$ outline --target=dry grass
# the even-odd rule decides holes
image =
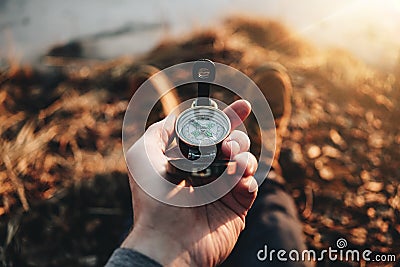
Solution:
[[[12,218],[20,207],[27,211],[32,203],[54,198],[64,188],[90,180],[99,175],[125,172],[120,136],[123,115],[130,96],[141,81],[136,77],[141,65],[149,64],[162,68],[181,62],[205,58],[231,65],[250,75],[255,67],[265,61],[278,61],[288,68],[294,87],[292,119],[283,145],[281,163],[302,216],[309,246],[320,249],[334,242],[338,236],[346,236],[353,247],[371,249],[375,251],[399,254],[400,226],[399,221],[400,199],[400,130],[397,118],[400,114],[400,83],[395,74],[384,73],[367,66],[343,51],[319,51],[311,45],[300,39],[276,22],[238,17],[227,20],[224,26],[217,29],[202,31],[178,40],[166,40],[152,51],[137,60],[121,59],[107,62],[67,61],[61,58],[51,59],[60,66],[57,75],[12,68],[1,71],[0,82],[0,216]],[[161,110],[154,119],[162,116]]]

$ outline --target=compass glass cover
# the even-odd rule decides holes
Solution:
[[[231,127],[229,119],[223,111],[212,107],[193,107],[183,112],[178,118],[176,124],[176,131],[179,138],[187,144],[195,146],[208,146],[215,145],[223,141],[229,133]]]

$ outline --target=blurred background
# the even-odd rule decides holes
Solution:
[[[122,119],[129,100],[136,88],[156,69],[142,66],[151,65],[161,69],[177,63],[205,57],[233,66],[251,76],[252,68],[266,61],[277,61],[287,68],[294,87],[292,116],[287,134],[284,138],[280,163],[290,191],[297,204],[308,247],[318,250],[333,246],[339,237],[347,238],[349,248],[371,250],[375,253],[400,255],[400,128],[398,122],[400,111],[400,0],[279,1],[265,0],[241,1],[237,0],[203,1],[154,0],[140,1],[116,0],[56,1],[0,0],[0,266],[102,266],[121,241],[131,225],[131,202],[121,142]],[[317,262],[316,266],[360,266],[355,262]],[[396,266],[393,262],[366,264],[370,266]],[[153,120],[163,117],[162,107],[155,113]]]
[[[150,0],[145,2],[120,0],[114,2],[89,0],[85,1],[72,0],[67,2],[47,0],[36,2],[21,0],[3,0],[0,4],[0,56],[5,57],[13,57],[25,62],[33,62],[51,46],[77,40],[85,42],[85,55],[106,58],[149,51],[158,41],[170,35],[181,36],[199,28],[214,25],[230,15],[238,13],[271,18],[280,21],[301,35],[321,47],[338,47],[350,51],[366,62],[389,68],[393,67],[399,55],[400,35],[400,2],[396,0],[347,0],[329,1],[307,0],[301,2],[264,0],[241,1],[237,0],[225,0],[216,2],[211,0],[195,1],[184,1],[174,0],[170,1]]]

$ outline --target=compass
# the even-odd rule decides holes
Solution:
[[[215,107],[203,106],[195,106],[182,112],[178,118],[175,125],[176,133],[180,141],[189,146],[196,147],[200,147],[215,146],[222,142],[226,138],[230,132],[231,127],[230,120],[224,112]],[[188,157],[190,159],[189,154]]]
[[[226,170],[231,173],[235,170],[236,166],[234,161],[224,158],[220,150],[223,140],[228,136],[231,131],[231,124],[228,117],[209,96],[210,92],[210,84],[215,80],[215,66],[213,62],[209,60],[204,59],[195,62],[193,66],[193,79],[198,82],[198,95],[191,107],[180,113],[175,123],[175,130],[180,150],[184,158],[180,159],[171,159],[167,168],[168,173],[179,177],[216,178]]]

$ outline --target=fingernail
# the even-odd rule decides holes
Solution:
[[[248,192],[251,193],[255,192],[257,190],[258,186],[258,185],[255,179],[253,178],[252,177],[248,183]]]
[[[245,100],[244,100],[248,106],[249,107],[251,108],[251,103],[249,101]]]
[[[234,140],[231,140],[227,142],[227,144],[230,148],[231,152],[231,154],[235,155],[239,153],[240,151],[240,147],[239,143]]]

